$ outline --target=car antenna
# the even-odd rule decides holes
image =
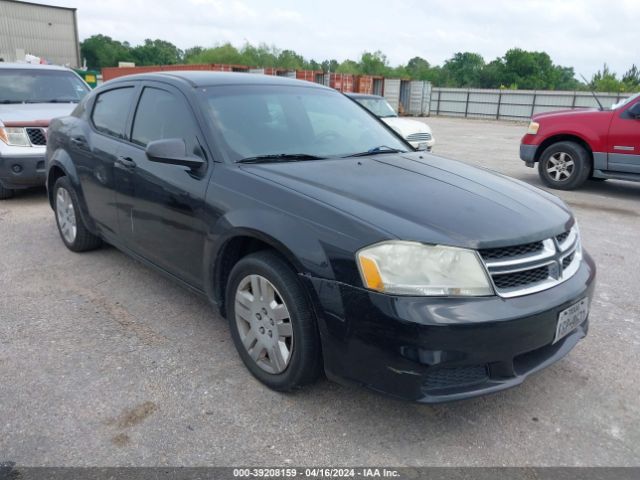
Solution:
[[[594,98],[598,104],[601,111],[604,110],[604,109],[601,103],[593,89],[590,89],[590,91]],[[586,85],[589,86],[589,82],[587,80],[584,76],[585,75],[580,74]]]

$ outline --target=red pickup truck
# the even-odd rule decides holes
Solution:
[[[531,168],[538,162],[539,175],[543,183],[552,188],[567,190],[579,188],[587,179],[599,180],[616,179],[640,181],[640,92],[607,109],[599,109],[565,110],[534,115],[520,146],[520,158]]]

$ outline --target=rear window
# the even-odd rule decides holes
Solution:
[[[98,95],[93,109],[92,118],[93,123],[96,129],[103,133],[120,138],[124,138],[126,123],[133,98],[134,87],[126,87],[107,91]]]
[[[90,91],[80,78],[70,71],[27,69],[0,69],[0,104],[23,103],[77,103]]]

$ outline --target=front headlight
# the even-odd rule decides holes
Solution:
[[[401,241],[388,241],[364,248],[357,253],[357,262],[364,285],[370,289],[390,294],[424,296],[484,296],[494,294],[486,272],[476,251],[461,248],[437,245],[427,245],[415,242]]]
[[[13,146],[30,146],[30,142],[27,134],[25,128],[0,127],[0,139],[7,144]]]
[[[532,121],[531,121],[529,125],[527,130],[527,134],[535,135],[538,133],[539,127],[539,123]]]

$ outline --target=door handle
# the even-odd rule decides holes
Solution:
[[[119,156],[116,161],[116,164],[122,165],[123,167],[130,168],[135,168],[136,166],[136,162],[132,159],[129,157]]]
[[[71,137],[70,142],[74,145],[80,148],[87,148],[87,144],[85,139],[82,137]]]

